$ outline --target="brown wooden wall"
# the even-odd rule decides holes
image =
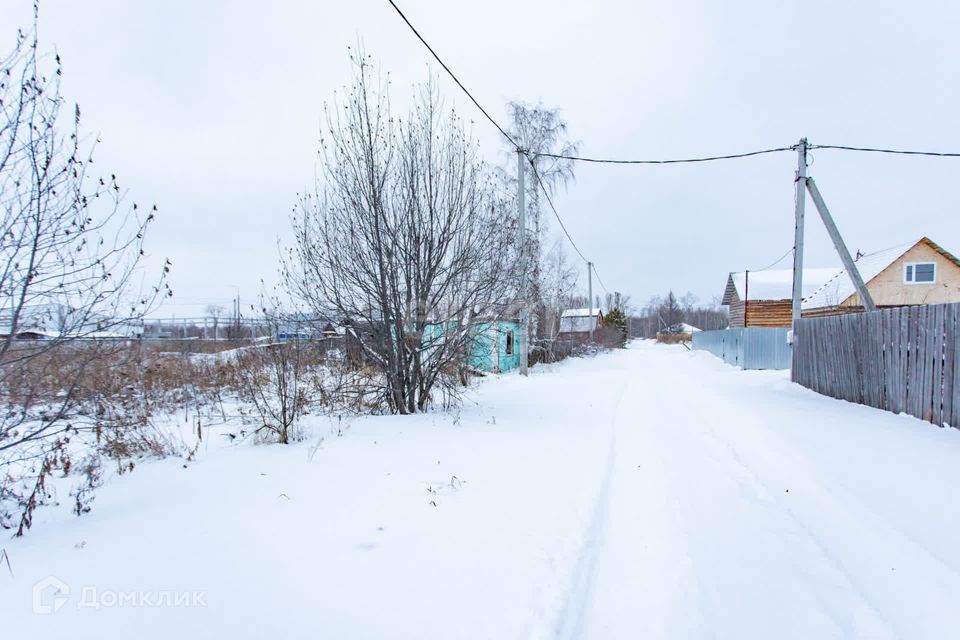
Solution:
[[[749,327],[756,327],[779,328],[792,326],[792,301],[788,300],[760,301],[748,301],[746,304],[744,326]],[[733,326],[732,321],[732,306],[731,309],[731,326]]]

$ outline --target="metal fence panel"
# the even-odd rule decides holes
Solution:
[[[713,331],[701,331],[693,334],[693,348],[697,350],[705,350],[722,359],[729,364],[747,369],[789,369],[791,365],[792,351],[787,341],[788,328],[739,328]]]

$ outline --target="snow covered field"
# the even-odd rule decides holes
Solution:
[[[790,384],[785,372],[740,372],[703,353],[642,343],[612,354],[534,369],[528,381],[513,375],[483,381],[460,412],[412,417],[376,417],[341,424],[315,418],[309,440],[292,446],[235,444],[209,433],[196,462],[169,460],[145,465],[103,487],[90,514],[76,519],[65,510],[43,509],[27,538],[0,543],[9,554],[14,576],[0,563],[0,630],[4,638],[577,638],[960,638],[960,432],[824,397]],[[33,586],[51,575],[37,602],[52,612],[34,613]]]

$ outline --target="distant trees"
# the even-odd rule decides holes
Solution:
[[[658,332],[682,322],[704,330],[722,329],[728,327],[728,311],[719,305],[719,300],[715,299],[708,305],[700,305],[696,296],[689,292],[679,299],[670,290],[665,296],[651,298],[648,302],[630,321],[630,330],[632,336],[652,338]]]
[[[59,89],[63,70],[58,54],[46,59],[39,50],[35,23],[31,33],[19,32],[12,52],[0,61],[0,336],[0,382],[5,408],[0,414],[0,526],[16,526],[19,534],[29,525],[34,507],[45,499],[44,479],[65,460],[67,443],[78,434],[96,432],[99,439],[111,425],[107,408],[82,407],[77,391],[92,363],[111,354],[114,345],[103,341],[80,342],[83,338],[110,334],[129,335],[158,298],[170,292],[161,276],[153,286],[141,287],[144,237],[156,210],[122,205],[123,193],[116,175],[92,176],[94,143],[84,144],[79,107],[69,108]],[[20,506],[20,522],[12,522],[10,503]],[[28,334],[44,339],[28,342],[19,338]],[[55,393],[50,393],[52,379],[58,380]]]
[[[406,414],[425,410],[434,400],[435,392],[454,394],[463,373],[477,317],[498,312],[499,303],[513,300],[517,257],[515,200],[500,189],[489,168],[478,159],[475,143],[454,111],[444,113],[435,87],[429,82],[417,88],[413,107],[404,117],[392,115],[386,83],[375,81],[369,60],[361,55],[354,57],[355,78],[342,101],[327,112],[326,131],[321,150],[321,178],[315,190],[302,196],[292,218],[295,241],[283,267],[292,294],[318,316],[334,316],[349,323],[350,339],[356,342],[382,382],[383,399],[391,411]]]
[[[672,290],[670,290],[657,310],[659,320],[662,324],[661,330],[667,330],[683,322],[685,317],[683,309],[677,300]]]

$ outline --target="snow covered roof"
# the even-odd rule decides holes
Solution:
[[[690,324],[684,323],[680,323],[679,328],[680,328],[680,332],[685,333],[690,333],[699,332],[702,330]]]
[[[575,317],[585,317],[602,315],[602,310],[598,308],[582,308],[578,309],[568,309],[562,312],[561,316],[562,318]]]
[[[581,308],[577,309],[568,309],[562,312],[559,327],[559,334],[589,332],[592,328],[595,330],[599,327],[602,316],[602,310],[598,308]]]
[[[792,298],[793,276],[793,269],[766,270],[730,273],[722,304],[732,303],[732,294],[735,292],[740,301],[783,300]],[[811,295],[837,274],[838,267],[827,268],[807,268],[803,270],[802,297]]]
[[[918,240],[861,256],[854,262],[864,283],[868,283],[876,277],[894,262],[915,246],[923,242],[927,243],[950,260],[959,264],[957,258],[950,254],[927,238],[925,237]],[[802,307],[806,309],[812,309],[839,305],[855,293],[855,289],[845,269],[840,269],[828,281],[824,283],[808,296],[804,297]]]

